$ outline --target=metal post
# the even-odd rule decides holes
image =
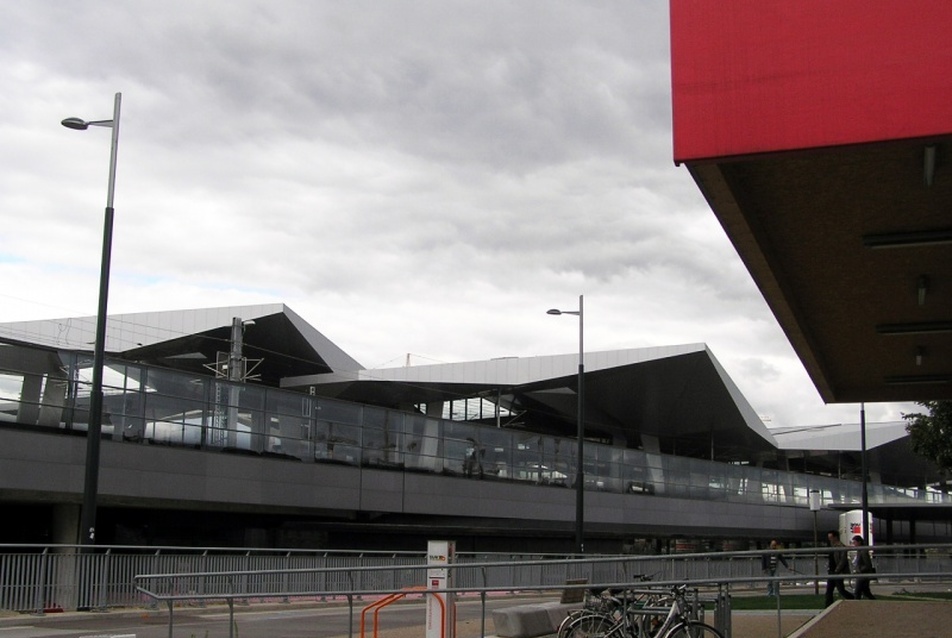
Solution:
[[[565,314],[579,316],[579,350],[577,392],[577,442],[576,491],[576,509],[575,524],[576,548],[578,553],[584,553],[584,324],[583,295],[579,295],[579,306],[577,311],[553,309],[548,310],[546,314],[555,315]]]
[[[818,513],[822,506],[822,496],[819,490],[811,489],[808,494],[808,501],[809,507],[813,514],[814,550],[814,585],[815,595],[819,595],[819,564],[817,519]]]
[[[79,539],[79,545],[95,545],[96,513],[100,456],[100,440],[102,427],[104,362],[108,296],[114,211],[114,198],[117,158],[121,93],[115,93],[113,120],[85,122],[73,117],[63,121],[64,126],[84,130],[90,125],[109,126],[112,130],[110,160],[107,195],[104,222],[96,331],[94,350],[93,375],[90,395],[85,467],[84,487]]]
[[[577,402],[577,466],[576,489],[576,545],[579,553],[584,553],[584,420],[584,343],[583,314],[583,295],[579,295],[579,348]]]
[[[231,381],[243,381],[243,320],[239,317],[233,317],[232,321],[230,345],[227,378]]]
[[[244,379],[243,360],[243,320],[239,317],[233,317],[231,331],[230,345],[228,359],[227,379],[232,382],[229,386],[229,396],[228,400],[226,432],[225,440],[228,447],[237,448],[239,426],[238,421],[240,393],[240,388],[237,384]],[[249,448],[255,450],[252,431],[249,436]]]
[[[862,484],[862,528],[863,544],[868,546],[871,537],[869,527],[868,479],[867,452],[865,404],[861,402],[860,418],[861,416],[861,462]]]

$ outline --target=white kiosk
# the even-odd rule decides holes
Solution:
[[[857,535],[863,536],[867,539],[870,546],[874,544],[873,535],[873,517],[871,513],[868,514],[867,526],[864,529],[863,522],[862,510],[850,510],[839,515],[839,530],[842,544],[849,546],[853,537]],[[868,536],[865,534],[868,530]]]
[[[455,638],[456,617],[455,600],[455,593],[442,591],[453,587],[453,571],[448,567],[455,562],[455,541],[429,541],[427,555],[427,589],[430,590],[427,595],[426,620],[426,638]]]

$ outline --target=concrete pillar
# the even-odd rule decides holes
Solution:
[[[58,504],[53,506],[53,510],[51,534],[51,542],[54,544],[77,544],[79,536],[80,508],[79,504]]]
[[[660,449],[660,440],[657,436],[643,435],[641,437],[643,447],[647,461],[647,475],[649,480],[653,486],[656,494],[665,494],[664,472],[662,466],[662,457]]]
[[[49,579],[56,584],[49,599],[43,602],[48,606],[58,606],[66,610],[76,610],[78,606],[78,589],[77,584],[78,572],[76,547],[60,547],[50,556]],[[53,544],[72,545],[78,543],[79,535],[81,508],[78,504],[56,504],[53,508],[51,535]]]
[[[17,414],[17,422],[23,424],[30,425],[34,425],[38,422],[42,385],[42,376],[37,374],[24,374],[21,386],[20,401]]]
[[[47,378],[46,386],[43,393],[42,404],[40,408],[37,423],[44,426],[55,427],[59,426],[66,401],[68,386],[68,381],[65,375],[54,375],[51,373]]]

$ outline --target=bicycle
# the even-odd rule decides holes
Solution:
[[[648,633],[637,638],[724,638],[719,630],[697,619],[697,612],[687,600],[687,585],[679,585],[672,588],[670,598],[670,606],[663,622]],[[643,628],[646,623],[642,623]]]
[[[687,599],[687,586],[680,585],[672,588],[670,594],[664,595],[656,590],[624,590],[619,597],[618,592],[611,592],[606,602],[603,596],[600,609],[584,609],[566,618],[559,628],[559,638],[724,638],[716,628],[697,620],[695,611]]]

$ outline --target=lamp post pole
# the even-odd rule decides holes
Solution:
[[[555,315],[574,315],[579,317],[579,346],[577,392],[577,454],[575,487],[576,485],[576,507],[575,524],[576,548],[579,554],[584,553],[584,326],[583,295],[579,295],[578,311],[553,309],[548,310],[546,314]]]
[[[820,491],[816,489],[811,489],[808,494],[808,504],[813,516],[814,550],[814,591],[815,595],[819,595],[819,578],[818,529],[817,520],[818,512],[822,506],[822,496]]]
[[[866,425],[866,418],[865,403],[861,403],[860,417],[861,433],[861,462],[862,484],[861,500],[862,512],[862,525],[861,530],[864,545],[870,545],[871,533],[869,522],[868,476]]]
[[[83,499],[80,522],[79,545],[95,545],[95,532],[103,404],[103,381],[108,294],[114,209],[114,197],[118,142],[121,93],[115,93],[113,118],[109,120],[87,121],[77,118],[63,119],[62,126],[77,130],[85,130],[90,126],[104,126],[112,129],[107,198],[105,210],[99,290],[92,384],[90,392]]]

